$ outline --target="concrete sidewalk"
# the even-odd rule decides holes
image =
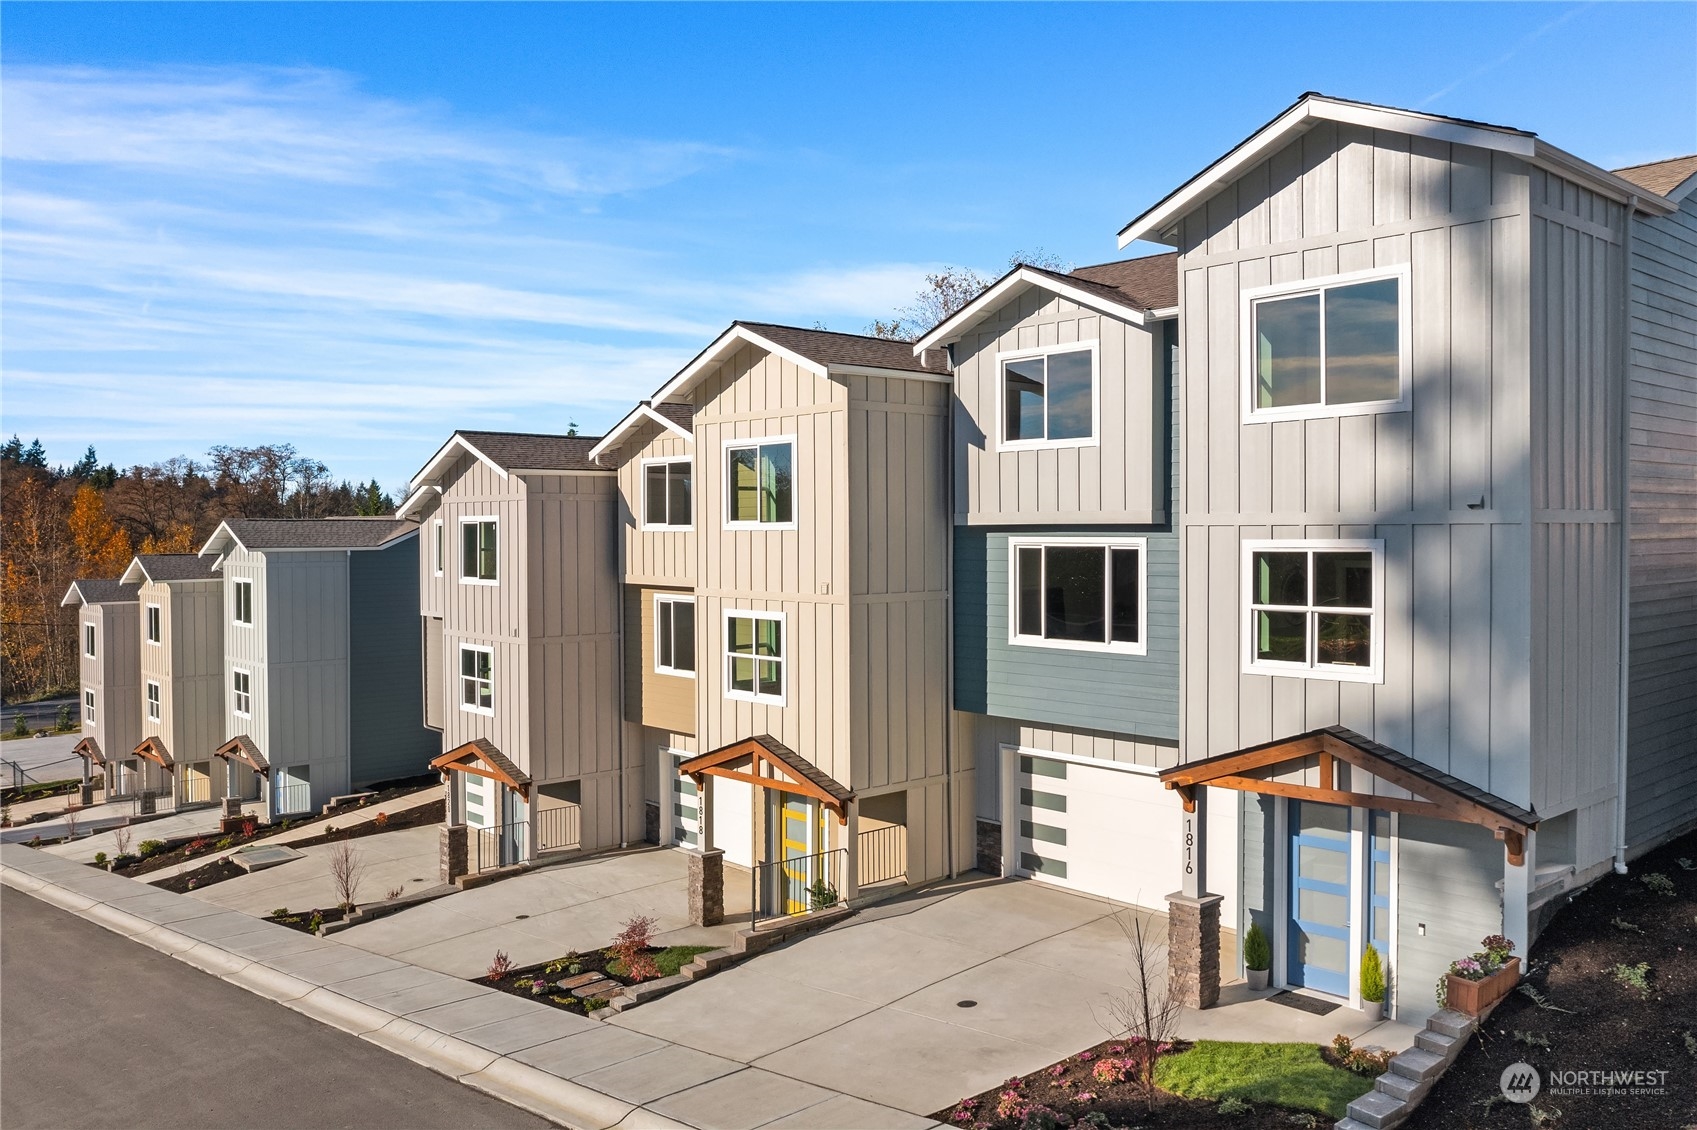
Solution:
[[[0,845],[0,883],[75,913],[213,975],[413,1060],[519,1107],[581,1130],[666,1130],[753,1130],[757,1128],[896,1130],[937,1125],[926,1119],[794,1078],[542,1005],[449,976],[271,924],[186,896],[176,895],[21,846]]]

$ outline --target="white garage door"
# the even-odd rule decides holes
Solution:
[[[1016,874],[1136,905],[1159,907],[1167,894],[1181,886],[1181,806],[1176,796],[1163,788],[1157,777],[1098,762],[1084,763],[1022,752],[1009,757],[1010,789],[1015,824],[1013,868]]]

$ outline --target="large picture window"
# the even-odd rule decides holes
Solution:
[[[787,438],[735,441],[726,444],[727,499],[726,526],[731,527],[784,526],[794,522],[793,439]]]
[[[162,717],[162,693],[161,684],[156,681],[149,680],[146,684],[145,690],[146,704],[146,717],[151,721],[160,721]]]
[[[498,524],[496,518],[469,518],[461,520],[462,542],[462,568],[461,579],[463,583],[495,583],[497,579]]]
[[[232,712],[241,717],[250,717],[252,712],[251,675],[247,670],[235,669],[232,673]]]
[[[654,605],[656,642],[654,668],[657,673],[694,677],[696,669],[695,648],[695,601],[691,598],[656,596]]]
[[[1382,633],[1383,543],[1379,541],[1272,541],[1247,543],[1244,550],[1247,594],[1246,670],[1250,672],[1378,682],[1382,676]]]
[[[1068,344],[1041,351],[1023,351],[998,355],[1002,394],[1002,446],[1076,445],[1096,442],[1096,348],[1094,342]]]
[[[1404,408],[1408,371],[1407,280],[1403,267],[1247,292],[1246,299],[1249,325],[1247,362],[1250,416],[1275,418],[1385,411]]]
[[[249,580],[235,580],[233,584],[233,619],[236,624],[251,626],[253,622],[253,582]]]
[[[492,669],[493,657],[492,648],[463,644],[460,649],[460,679],[461,685],[460,710],[468,712],[494,714]]]
[[[1014,539],[1010,540],[1011,641],[1018,644],[1145,653],[1145,540],[1140,538],[1081,539]]]
[[[662,528],[687,528],[693,524],[692,464],[689,459],[644,462],[643,467],[643,523],[645,527]]]
[[[725,615],[726,667],[726,692],[728,696],[784,705],[786,691],[785,621],[782,613],[727,611]]]

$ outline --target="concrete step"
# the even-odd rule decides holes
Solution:
[[[1386,1072],[1378,1077],[1375,1086],[1377,1091],[1411,1106],[1417,1104],[1430,1090],[1434,1084],[1434,1079],[1418,1080],[1393,1072]]]
[[[1333,1130],[1372,1130],[1368,1125],[1350,1117],[1346,1117],[1335,1123]]]
[[[1376,1090],[1368,1092],[1348,1105],[1347,1112],[1350,1117],[1364,1124],[1372,1130],[1390,1130],[1406,1119],[1412,1109],[1411,1105]]]
[[[1439,1076],[1448,1065],[1448,1061],[1443,1056],[1422,1048],[1416,1047],[1403,1051],[1391,1059],[1388,1074],[1394,1073],[1416,1083],[1429,1081]]]
[[[1439,1011],[1429,1018],[1426,1025],[1428,1030],[1453,1037],[1464,1037],[1473,1031],[1477,1023],[1475,1019],[1455,1010],[1445,1009]]]
[[[1416,1048],[1433,1053],[1443,1059],[1446,1064],[1454,1060],[1466,1042],[1466,1036],[1456,1037],[1428,1030],[1417,1033],[1415,1040]]]

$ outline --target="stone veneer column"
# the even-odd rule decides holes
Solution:
[[[1003,836],[1001,823],[977,818],[975,840],[976,868],[983,873],[994,876],[1000,876],[1002,871]]]
[[[1195,897],[1176,892],[1167,896],[1169,911],[1168,938],[1168,972],[1171,991],[1183,1005],[1197,1009],[1211,1008],[1218,1002],[1220,986],[1220,907],[1224,896],[1206,893]]]
[[[688,853],[688,895],[690,922],[695,926],[716,926],[724,921],[724,892],[723,849],[714,849]]]
[[[468,827],[463,824],[446,824],[440,830],[440,876],[442,884],[449,884],[469,872],[468,853]]]

